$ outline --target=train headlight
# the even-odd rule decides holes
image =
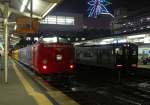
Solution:
[[[47,66],[45,65],[44,64],[42,68],[45,70],[47,69]]]
[[[115,66],[118,68],[123,68],[123,65],[119,64]]]
[[[71,68],[69,69],[73,69],[74,67],[74,65],[72,63],[69,67]]]
[[[59,61],[61,61],[63,57],[61,56],[63,55],[57,54],[56,56],[56,60]]]

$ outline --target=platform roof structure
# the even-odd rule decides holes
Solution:
[[[44,17],[54,9],[62,0],[0,0],[0,36],[1,42],[4,42],[4,72],[5,70],[4,75],[5,75],[4,78],[5,83],[8,83],[8,45],[9,41],[11,45],[11,43],[15,43],[13,39],[10,41],[8,40],[10,36],[10,35],[13,31],[13,28],[16,24],[16,18],[21,16],[25,16],[30,18],[30,21],[28,21],[30,25],[30,30],[33,25],[32,24],[32,18],[36,18],[41,19]],[[2,40],[3,38],[4,40],[4,41]],[[25,25],[27,25],[26,23]]]
[[[0,41],[2,41],[3,37],[3,30],[4,32],[3,24],[5,9],[7,3],[9,11],[9,15],[10,15],[8,20],[9,28],[9,34],[13,33],[15,25],[16,18],[19,17],[23,16],[30,17],[31,15],[31,10],[30,8],[31,0],[0,0]],[[45,17],[46,15],[52,11],[53,11],[54,8],[60,4],[63,0],[32,0],[32,17],[35,18],[41,19]],[[13,40],[10,42],[14,43]],[[14,39],[16,40],[16,36]]]

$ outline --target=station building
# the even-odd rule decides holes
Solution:
[[[114,43],[120,43],[127,42],[136,43],[139,47],[138,51],[139,59],[143,56],[150,57],[150,14],[149,9],[142,9],[137,11],[129,12],[125,8],[121,8],[114,11],[114,13],[115,17],[112,22],[111,32],[112,32],[111,36],[105,36],[105,37],[92,40],[87,41],[87,43],[105,44]],[[79,43],[74,43],[77,44],[81,44]]]
[[[66,37],[73,42],[91,39],[100,37],[105,34],[100,34],[102,33],[106,33],[108,35],[110,35],[111,24],[112,18],[110,16],[106,16],[104,15],[98,18],[99,19],[85,17],[83,14],[76,13],[58,12],[54,12],[51,14],[46,16],[40,23],[39,33],[42,34],[56,34],[61,35]]]

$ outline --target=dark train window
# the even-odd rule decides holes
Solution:
[[[125,52],[125,54],[128,55],[129,53],[129,51],[126,47]]]
[[[136,48],[132,47],[130,49],[131,55],[137,55],[137,53]]]
[[[84,53],[84,56],[87,57],[93,57],[94,54],[92,53],[94,52],[88,51]]]

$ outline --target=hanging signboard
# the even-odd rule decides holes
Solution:
[[[38,19],[34,18],[31,20],[30,18],[24,17],[20,17],[16,19],[17,28],[16,31],[18,33],[24,34],[25,33],[37,33],[38,32],[39,24]]]

